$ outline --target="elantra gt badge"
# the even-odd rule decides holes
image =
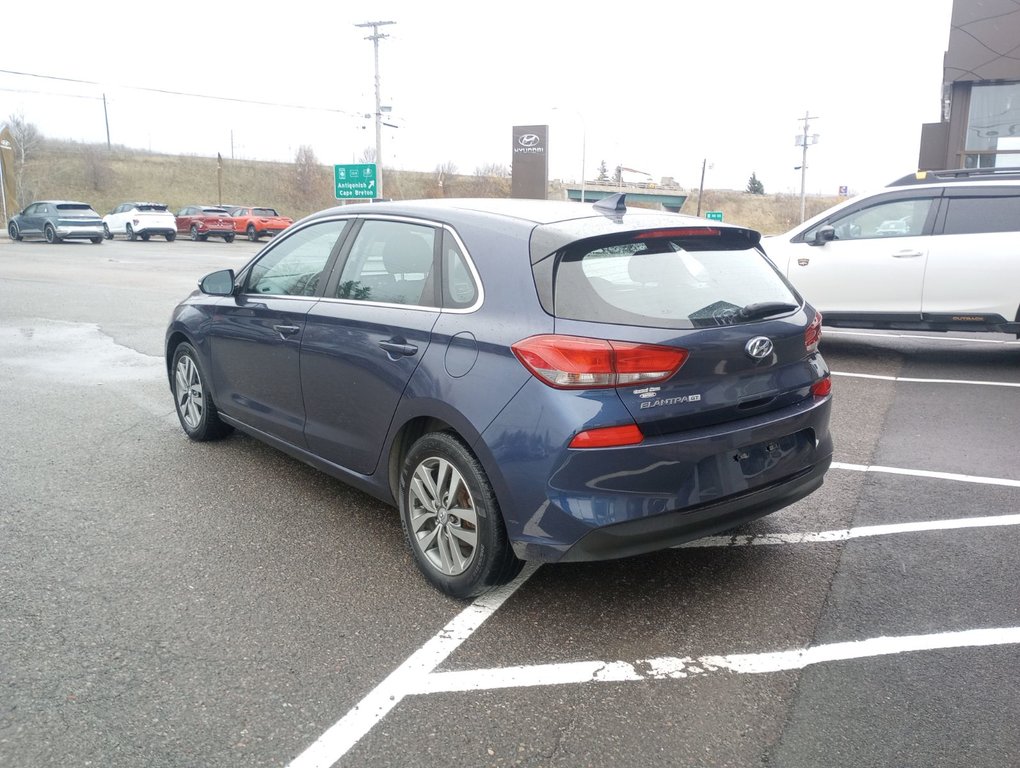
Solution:
[[[774,347],[772,342],[769,338],[762,336],[751,338],[745,345],[745,352],[751,358],[759,361],[764,359],[772,354]]]

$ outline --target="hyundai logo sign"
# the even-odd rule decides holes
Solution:
[[[516,142],[517,146],[514,147],[514,154],[536,154],[540,155],[544,154],[545,149],[542,145],[542,137],[535,133],[523,133],[517,137]]]
[[[773,351],[773,343],[769,338],[762,336],[751,338],[745,345],[745,351],[750,358],[760,361],[771,355]]]

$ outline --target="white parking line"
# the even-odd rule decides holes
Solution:
[[[1007,638],[1020,638],[1020,627],[902,638],[884,638],[769,654],[673,659],[647,660],[648,671],[640,673],[631,663],[596,661],[435,674],[434,670],[482,625],[540,566],[530,562],[513,582],[476,600],[410,657],[319,738],[289,764],[289,768],[326,768],[337,762],[408,695],[427,693],[583,682],[605,682],[682,677],[723,669],[739,672],[800,668],[795,666],[767,668],[768,659],[798,660],[800,666],[827,661],[935,648],[1020,642],[1020,639],[988,640],[979,632],[1007,633]],[[843,530],[750,536],[710,537],[680,546],[687,547],[721,547],[830,542],[870,536],[965,528],[1020,525],[1020,514],[871,526]],[[841,650],[842,655],[827,657],[846,645],[865,649],[856,655]],[[943,636],[956,638],[951,644],[941,645]],[[671,674],[658,674],[654,671],[672,669]],[[740,667],[759,665],[754,670]],[[895,649],[882,652],[882,646]]]
[[[854,464],[839,462],[832,462],[831,468],[851,471],[866,472],[874,472],[954,481],[959,482],[1012,487],[1020,487],[1020,480],[960,474],[883,466]]]
[[[828,543],[868,537],[897,534],[985,527],[1009,526],[1020,525],[1020,514],[1010,515],[980,517],[869,526],[825,531],[787,534],[775,533],[750,535],[710,536],[679,545],[674,548],[689,548],[782,545],[808,543]]]
[[[846,331],[824,327],[823,335],[875,337],[880,338],[897,338],[939,341],[1009,345],[1020,345],[1020,341],[1010,340],[987,339],[978,337],[964,337],[939,336],[933,335],[927,336],[912,334],[885,332],[887,333]]]
[[[759,674],[801,669],[816,664],[934,650],[1016,644],[1020,643],[1020,627],[1000,627],[921,635],[870,638],[865,640],[827,644],[798,649],[764,653],[650,658],[635,662],[617,661],[591,661],[433,673],[419,680],[419,687],[413,693],[424,694],[473,691],[569,684],[683,679],[719,672],[743,674]]]
[[[1020,382],[1002,382],[971,380],[939,379],[902,377],[831,371],[830,375],[844,377],[899,382],[935,384],[976,385],[1005,387],[1020,388]]]
[[[417,688],[419,680],[428,675],[480,627],[537,569],[538,564],[527,564],[518,577],[510,583],[479,598],[466,608],[367,695],[341,719],[289,764],[290,768],[306,768],[331,766],[356,744],[406,696]]]

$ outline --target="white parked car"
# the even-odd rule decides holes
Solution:
[[[149,202],[127,202],[119,205],[110,213],[103,217],[104,235],[107,239],[112,239],[119,234],[132,241],[140,238],[147,242],[153,235],[165,237],[168,242],[172,242],[176,237],[176,219],[165,204]]]
[[[826,326],[941,331],[996,331],[1020,334],[1020,168],[988,169],[919,172],[903,178],[878,192],[850,199],[828,210],[783,235],[763,238],[762,248],[812,305],[822,312]]]

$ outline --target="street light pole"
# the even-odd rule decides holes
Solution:
[[[377,21],[356,24],[357,27],[369,27],[373,28],[373,34],[364,39],[373,40],[374,48],[375,102],[376,163],[376,173],[377,197],[383,198],[382,145],[382,120],[380,86],[379,65],[379,40],[389,38],[388,34],[380,34],[378,30],[379,26],[391,25],[397,23],[392,21]]]
[[[582,126],[582,156],[581,185],[581,191],[580,202],[584,203],[586,200],[586,184],[585,180],[586,158],[586,122],[583,115],[580,110],[570,110],[575,113],[581,122]],[[552,110],[560,111],[560,107],[553,107]]]

